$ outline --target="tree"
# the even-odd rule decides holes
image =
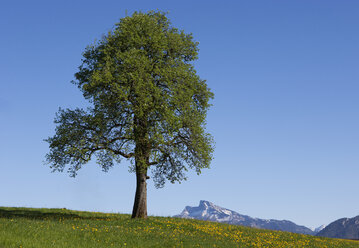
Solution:
[[[146,13],[137,12],[120,20],[111,31],[95,44],[88,46],[83,54],[82,64],[76,74],[73,82],[82,92],[91,107],[84,109],[60,109],[55,118],[56,134],[45,140],[49,143],[50,151],[45,157],[53,171],[63,171],[67,164],[71,176],[75,176],[78,170],[95,156],[105,172],[123,158],[131,161],[130,170],[136,174],[137,184],[132,218],[147,218],[147,172],[151,171],[156,187],[162,187],[167,179],[172,183],[187,179],[185,173],[190,167],[200,174],[202,168],[209,168],[213,150],[213,137],[205,131],[206,112],[210,106],[209,101],[214,96],[204,81],[198,76],[191,62],[197,59],[198,51],[198,42],[193,41],[192,34],[187,34],[173,27],[164,13],[151,11]]]

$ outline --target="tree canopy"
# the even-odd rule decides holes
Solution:
[[[154,11],[145,13],[137,12],[120,20],[113,29],[92,45],[88,46],[83,54],[82,62],[73,82],[82,91],[83,95],[90,103],[88,109],[60,109],[55,118],[56,132],[54,136],[47,139],[51,151],[45,156],[53,171],[63,171],[68,166],[68,170],[74,177],[80,168],[95,156],[105,172],[124,158],[131,161],[131,170],[137,174],[137,190],[148,177],[146,172],[151,171],[156,187],[163,187],[167,179],[172,183],[187,179],[185,172],[189,169],[193,169],[199,174],[203,168],[209,168],[213,150],[213,138],[205,129],[207,111],[210,106],[209,101],[214,96],[203,79],[199,78],[192,62],[198,58],[198,42],[193,41],[193,36],[172,26],[165,13]],[[145,217],[146,214],[132,217]]]

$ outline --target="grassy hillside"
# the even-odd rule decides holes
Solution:
[[[72,211],[63,209],[45,209],[9,208],[1,207],[0,212],[0,247],[37,247],[41,248],[60,247],[97,247],[217,247],[271,247],[275,248],[282,247],[341,247],[346,248],[359,247],[359,242],[329,239],[283,232],[257,229],[209,222],[160,217],[151,217],[146,220],[131,220],[129,215]]]

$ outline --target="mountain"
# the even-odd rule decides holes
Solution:
[[[322,225],[318,227],[313,230],[315,232],[313,233],[318,233],[326,227],[326,225]]]
[[[271,219],[269,220],[254,218],[246,215],[242,215],[234,211],[214,205],[213,203],[207,201],[201,200],[198,207],[194,207],[186,206],[182,213],[173,217],[195,219],[204,220],[225,223],[253,227],[257,228],[277,230],[303,234],[307,234],[314,235],[315,233],[310,229],[304,226],[300,226],[290,221],[286,220],[275,220]]]
[[[349,218],[345,218],[339,219],[331,223],[318,233],[317,232],[317,236],[346,239],[355,239],[359,240],[359,216],[355,216],[357,217]]]

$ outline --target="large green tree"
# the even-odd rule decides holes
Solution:
[[[85,109],[60,109],[55,118],[56,132],[54,136],[45,140],[49,143],[50,151],[45,158],[54,171],[62,171],[67,167],[72,176],[94,156],[105,172],[123,158],[131,160],[131,170],[136,174],[137,184],[132,218],[147,218],[147,186],[148,172],[151,171],[156,187],[162,187],[167,179],[172,183],[186,179],[185,172],[189,168],[193,169],[199,174],[203,168],[209,167],[213,151],[213,139],[205,130],[206,113],[210,106],[209,101],[214,96],[206,84],[197,74],[191,62],[197,59],[199,43],[194,41],[192,35],[173,27],[164,13],[155,11],[145,13],[137,12],[120,20],[111,32],[103,36],[101,40],[86,48],[79,71],[75,75],[74,81],[92,107]]]

